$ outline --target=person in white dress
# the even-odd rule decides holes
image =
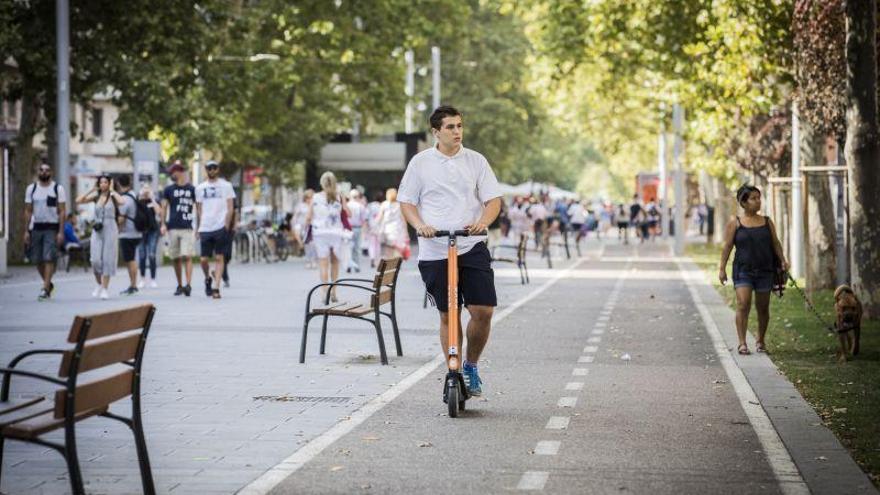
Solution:
[[[397,200],[398,191],[394,188],[389,188],[386,192],[386,200],[382,203],[379,213],[378,221],[382,251],[382,256],[386,258],[401,257],[408,258],[408,249],[410,240],[405,221],[402,214],[400,204]]]
[[[344,231],[341,216],[344,208],[348,214],[347,208],[341,200],[337,187],[337,181],[335,175],[331,172],[325,172],[320,179],[322,192],[315,194],[308,213],[306,224],[312,227],[312,240],[318,261],[321,283],[333,282],[338,279],[340,262],[342,255]],[[335,289],[330,295],[330,300],[335,303],[337,299]]]

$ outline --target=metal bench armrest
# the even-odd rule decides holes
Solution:
[[[38,379],[62,386],[66,386],[67,382],[58,378],[49,376],[34,372],[7,368],[0,368],[0,374],[4,374],[3,381],[2,390],[0,390],[0,402],[4,402],[8,400],[11,378],[12,375],[18,375]]]
[[[347,287],[364,290],[368,291],[374,294],[376,293],[376,290],[371,287],[364,287],[364,286],[346,283],[342,283],[338,282],[322,283],[315,286],[310,290],[307,296],[307,300],[306,313],[310,313],[312,294],[318,289],[322,287]],[[329,294],[329,288],[328,291]]]

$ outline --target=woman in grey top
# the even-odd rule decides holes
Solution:
[[[117,212],[122,200],[121,196],[114,191],[112,179],[108,176],[100,176],[94,188],[76,199],[77,204],[95,202],[95,218],[92,228],[90,244],[90,260],[97,284],[92,295],[104,299],[109,299],[108,287],[110,279],[116,272],[118,256],[119,217]]]

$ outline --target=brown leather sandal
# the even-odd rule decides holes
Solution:
[[[221,299],[220,289],[213,289],[212,294],[212,298],[215,299]]]
[[[767,351],[766,347],[764,343],[756,343],[756,352],[761,353],[767,353]]]
[[[740,344],[738,347],[738,353],[741,355],[750,355],[751,353],[749,349],[747,344]]]

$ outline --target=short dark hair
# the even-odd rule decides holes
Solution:
[[[116,182],[119,186],[124,187],[126,188],[131,186],[131,176],[126,174],[125,175],[121,175],[117,177]]]
[[[744,184],[737,190],[736,195],[737,202],[742,206],[749,197],[752,192],[756,192],[761,193],[760,189],[752,185]]]
[[[462,114],[455,108],[451,106],[445,105],[436,108],[431,115],[429,119],[429,122],[432,128],[439,130],[441,128],[443,119],[447,117],[461,116]]]

